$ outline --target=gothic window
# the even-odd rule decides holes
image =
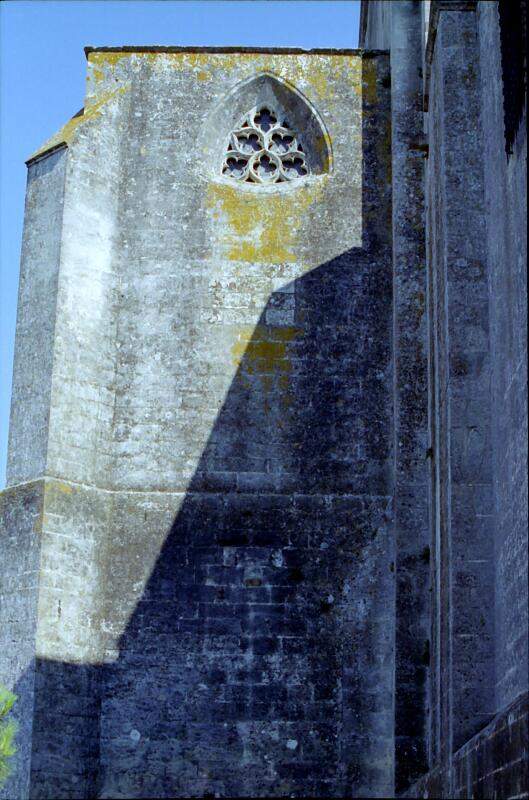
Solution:
[[[248,113],[240,126],[231,132],[222,170],[223,174],[235,180],[260,184],[270,184],[298,180],[309,173],[302,145],[286,119],[267,106],[259,106]]]

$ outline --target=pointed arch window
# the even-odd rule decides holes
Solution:
[[[231,131],[222,168],[222,174],[234,180],[259,184],[272,184],[299,180],[310,174],[303,146],[297,134],[291,127],[287,119],[268,104],[255,107],[245,116],[240,125]]]

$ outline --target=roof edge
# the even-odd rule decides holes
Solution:
[[[308,49],[293,47],[269,47],[219,46],[168,46],[148,45],[144,46],[126,45],[117,47],[97,47],[88,45],[83,48],[87,59],[90,53],[98,52],[105,53],[186,53],[239,54],[316,55],[341,55],[348,56],[353,55],[371,57],[388,52],[384,50],[365,50],[361,48],[318,48]]]
[[[59,143],[51,145],[48,147],[44,146],[39,150],[37,151],[27,159],[25,160],[25,164],[28,168],[35,163],[56,152],[57,151],[68,148],[68,144],[66,140],[61,140]]]

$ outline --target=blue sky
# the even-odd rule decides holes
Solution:
[[[19,265],[26,177],[25,159],[83,106],[85,74],[84,45],[222,45],[324,47],[357,47],[360,3],[354,0],[207,0],[36,0],[11,0],[0,4],[0,283],[0,486],[4,486]]]

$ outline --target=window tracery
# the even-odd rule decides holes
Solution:
[[[290,127],[288,121],[266,105],[252,109],[239,127],[231,132],[222,170],[223,175],[239,181],[261,184],[272,184],[297,180],[309,174],[303,149],[297,137]]]

